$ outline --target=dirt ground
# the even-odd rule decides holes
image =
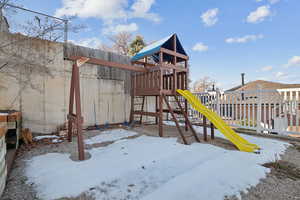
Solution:
[[[271,167],[271,173],[268,174],[266,178],[261,180],[259,184],[254,187],[249,188],[247,192],[241,192],[241,200],[284,200],[289,199],[296,200],[300,200],[300,142],[291,141],[289,142],[293,145],[287,149],[286,153],[282,156],[282,160],[275,163],[269,163],[265,166]],[[74,143],[65,142],[57,144],[50,144],[47,142],[40,142],[36,144],[34,148],[29,149],[24,146],[21,147],[18,153],[12,170],[8,179],[7,186],[1,200],[38,200],[37,195],[32,185],[26,184],[27,179],[24,173],[26,162],[29,159],[35,156],[52,152],[65,153],[71,153],[73,158],[77,158],[77,150],[76,137]],[[136,127],[133,130],[137,132],[141,135],[158,136],[158,131],[157,126],[151,125],[146,126]],[[230,150],[236,150],[233,144],[228,141],[221,138],[215,138],[215,140],[209,139],[208,143]],[[176,127],[170,126],[164,126],[164,137],[178,137],[178,142],[182,143],[182,140],[179,136]],[[59,200],[93,200],[93,198],[86,193],[84,193],[75,198],[62,198]],[[189,144],[195,142],[196,142],[190,131],[187,132],[183,131]],[[85,139],[92,137],[100,133],[99,131],[90,131],[89,134],[84,135]],[[86,148],[91,148],[108,145],[111,143],[107,143],[97,144],[93,146],[86,146]],[[233,196],[224,197],[225,200],[235,200],[239,197]],[[202,143],[203,141],[203,136],[199,135]]]

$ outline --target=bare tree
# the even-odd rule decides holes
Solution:
[[[121,32],[119,33],[108,37],[108,39],[113,43],[112,48],[112,50],[117,53],[123,55],[129,55],[129,47],[130,43],[132,40],[132,34],[128,32]]]
[[[65,25],[65,23],[61,21],[57,20],[50,19],[49,17],[41,18],[37,16],[35,16],[33,20],[29,20],[21,27],[26,36],[35,37],[47,40],[54,41],[58,41],[64,37]],[[79,24],[75,25],[69,24],[68,28],[68,32],[78,33],[80,31],[86,28],[86,26],[82,24]],[[70,21],[75,18],[71,17],[70,18],[66,18],[64,19]]]
[[[192,92],[206,92],[213,89],[214,86],[215,88],[216,82],[217,81],[212,80],[210,77],[206,76],[202,78],[201,78],[198,80],[194,82],[192,90],[194,91]]]
[[[39,38],[54,41],[60,40],[64,35],[64,21],[60,21],[49,17],[41,16],[35,16],[32,20],[28,20],[20,29],[22,33],[11,35],[12,39],[10,40],[0,39],[0,73],[7,77],[13,78],[19,86],[19,91],[17,96],[11,103],[11,107],[18,98],[23,90],[28,87],[41,92],[43,88],[42,82],[37,82],[37,76],[45,78],[49,77],[53,77],[51,66],[50,64],[54,61],[57,55],[61,53],[61,49],[55,49],[50,45],[47,50],[52,49],[53,54],[49,54],[46,52],[33,50],[31,44],[30,40],[34,40],[35,38]],[[77,32],[85,27],[82,25],[78,25],[74,26],[69,26],[69,32]],[[0,0],[0,9],[6,9],[5,4],[9,2],[12,3],[8,0]],[[5,88],[3,81],[0,89]],[[17,12],[24,12],[17,9]],[[1,34],[5,35],[5,33],[0,33]]]

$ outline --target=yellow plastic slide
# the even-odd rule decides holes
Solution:
[[[220,116],[202,104],[199,99],[190,92],[191,91],[185,90],[177,90],[177,92],[185,98],[191,104],[193,108],[203,115],[210,121],[214,124],[215,127],[219,129],[219,131],[237,147],[240,151],[251,152],[257,152],[260,148],[255,144],[250,143],[246,140],[243,138],[233,130],[222,120]]]

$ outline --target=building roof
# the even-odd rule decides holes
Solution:
[[[152,56],[153,60],[156,62],[160,61],[159,60],[159,56],[158,51],[159,53],[160,48],[165,48],[171,50],[173,50],[173,40],[175,36],[176,38],[176,51],[179,53],[187,56],[187,55],[180,42],[176,34],[173,34],[169,36],[155,42],[149,45],[148,45],[141,50],[134,56],[132,57],[131,61],[136,61],[141,59],[147,56]],[[172,62],[172,56],[168,55],[164,55],[163,60],[164,61]],[[178,62],[182,61],[181,60],[181,58],[177,58]]]
[[[300,88],[300,84],[287,84],[275,82],[260,80],[255,80],[257,81],[252,81],[244,85],[245,86],[240,85],[232,88],[226,91],[238,91],[245,90],[243,91],[251,90],[255,90],[259,88],[257,87],[261,87],[261,89],[265,90],[279,89],[296,88]]]

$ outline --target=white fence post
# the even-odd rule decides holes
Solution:
[[[257,125],[256,129],[257,133],[261,133],[262,129],[261,124],[262,106],[262,93],[261,88],[259,85],[257,92],[257,100],[258,98],[257,105],[257,116],[256,125]]]
[[[217,88],[216,95],[216,104],[217,114],[220,115],[220,98],[219,100],[220,96],[220,92]]]

